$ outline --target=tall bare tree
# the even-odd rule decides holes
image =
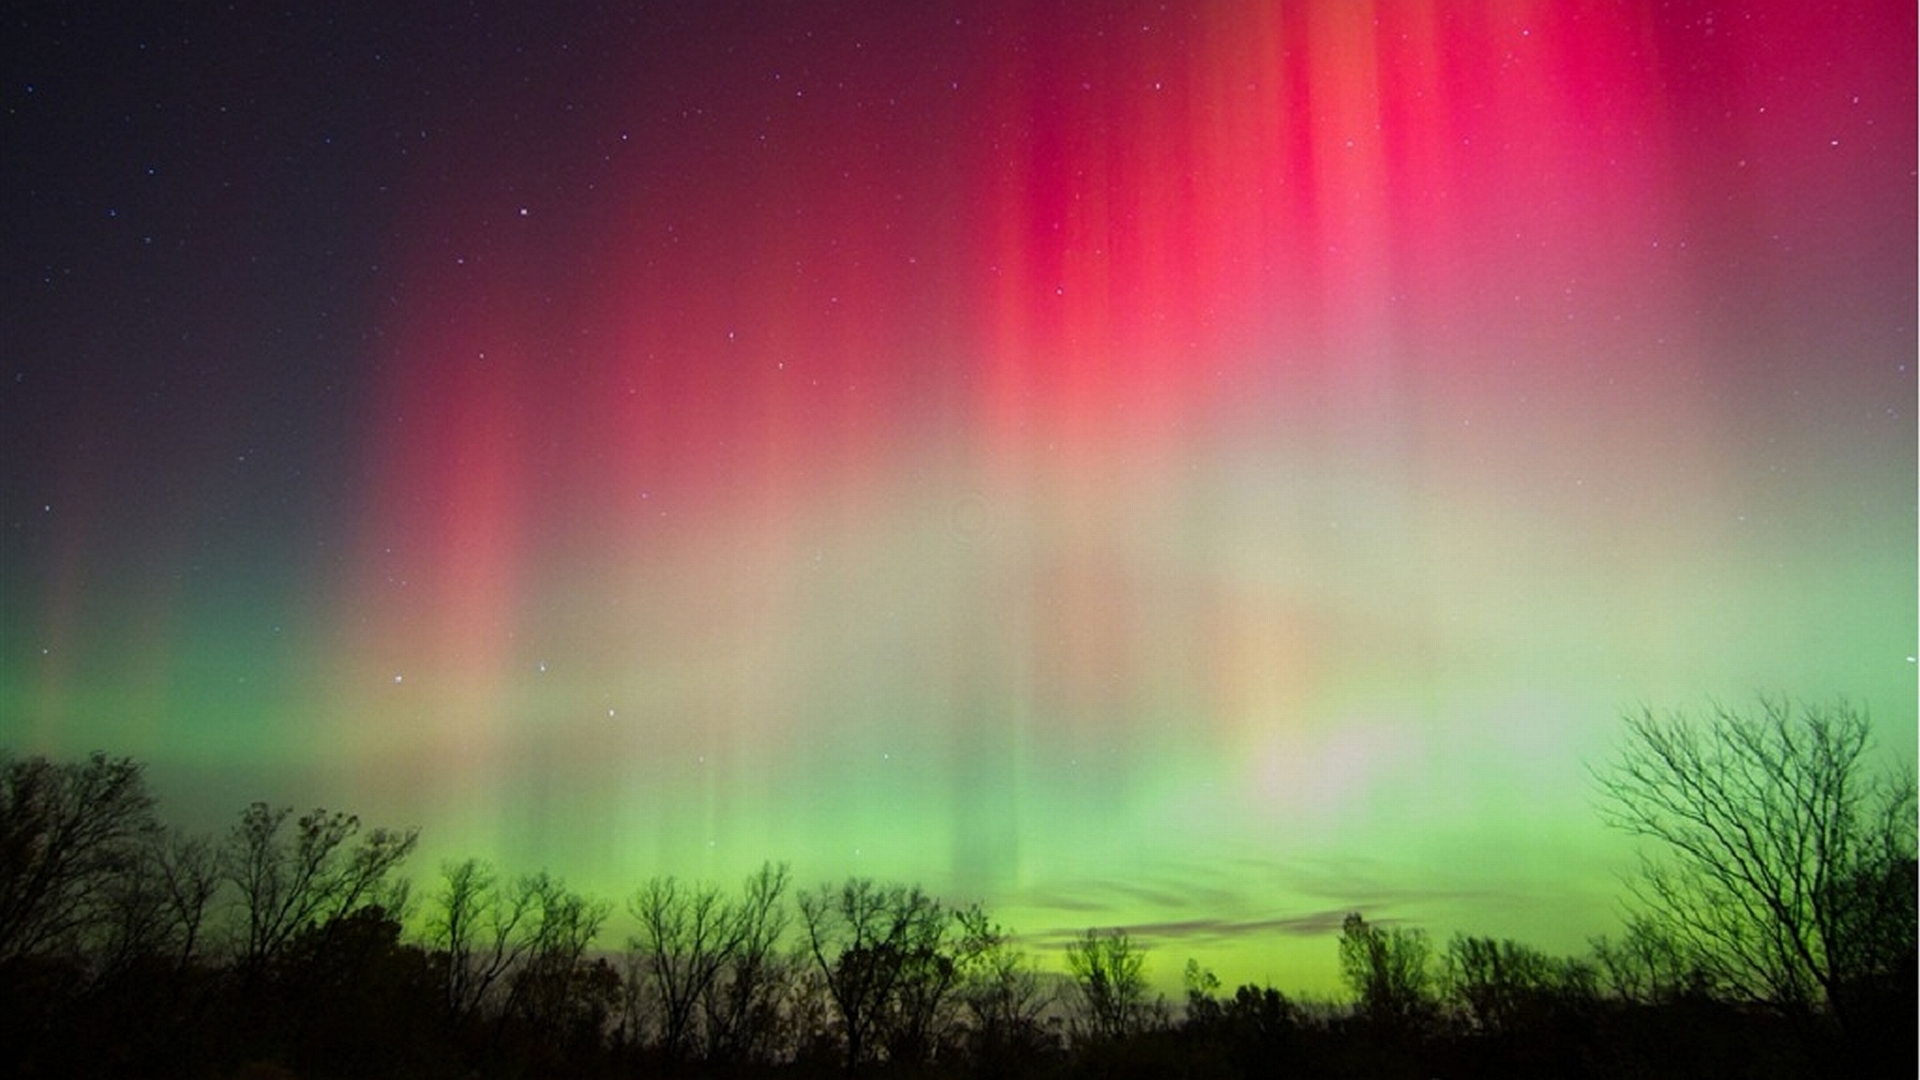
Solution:
[[[1749,712],[1715,706],[1703,717],[1645,711],[1626,717],[1627,739],[1614,763],[1596,775],[1608,823],[1651,841],[1633,885],[1639,915],[1670,940],[1716,985],[1738,995],[1794,1009],[1825,1005],[1845,1026],[1854,990],[1912,966],[1915,931],[1915,787],[1912,772],[1880,767],[1872,755],[1868,714],[1843,701],[1830,705],[1797,705],[1785,699],[1763,699]]]
[[[208,837],[182,835],[158,826],[147,833],[127,870],[106,882],[99,900],[105,918],[89,949],[97,967],[104,971],[121,970],[136,962],[165,960],[176,974],[185,972],[199,954],[203,926],[221,882],[216,846]]]
[[[719,1061],[752,1059],[770,1054],[776,1025],[777,999],[784,973],[778,949],[789,925],[790,911],[785,899],[790,876],[786,865],[767,863],[747,878],[728,918],[732,927],[730,958],[701,998],[708,1059]]]
[[[536,917],[534,892],[526,887],[502,888],[494,868],[484,860],[471,857],[442,865],[442,885],[431,899],[426,927],[426,942],[435,949],[442,984],[443,1004],[449,1016],[457,1023],[472,1019],[500,980],[512,970],[531,945],[528,929]]]
[[[658,1045],[670,1060],[681,1060],[690,1048],[698,1007],[733,956],[738,940],[726,899],[718,887],[684,885],[671,875],[652,879],[629,899],[627,905],[641,932],[629,940],[629,948],[643,956],[642,965],[659,1003],[661,1031]]]
[[[768,1024],[774,952],[787,921],[782,901],[787,883],[787,868],[768,864],[746,879],[740,898],[730,901],[717,886],[685,884],[670,876],[654,878],[628,899],[628,907],[641,931],[628,941],[639,971],[648,984],[659,1011],[659,1046],[670,1060],[679,1060],[699,1047],[712,1059],[749,1055],[753,1028]]]

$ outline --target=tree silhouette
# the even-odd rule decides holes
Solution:
[[[198,956],[203,928],[214,899],[222,882],[218,848],[212,839],[204,836],[181,836],[170,832],[158,838],[150,848],[146,872],[155,879],[165,916],[171,930],[176,971],[184,971]]]
[[[116,972],[138,964],[161,961],[176,975],[184,973],[197,957],[203,925],[221,881],[216,848],[208,838],[181,836],[157,825],[143,832],[123,869],[100,883],[97,903],[101,914],[90,951],[99,974]]]
[[[0,759],[0,963],[21,958],[73,953],[116,920],[116,899],[126,900],[124,884],[141,863],[144,852],[158,830],[141,766],[129,759],[95,753],[84,762],[55,764],[42,757]]]
[[[957,974],[942,948],[950,918],[944,906],[917,887],[879,886],[869,879],[857,878],[801,896],[799,906],[807,947],[821,973],[844,1032],[846,1065],[854,1069],[868,1062],[882,1043],[895,1053],[920,1054],[927,1048],[919,1040],[931,1030],[933,1015],[952,988]]]
[[[355,845],[351,844],[361,827],[357,816],[318,808],[296,820],[291,839],[284,832],[292,807],[275,809],[258,801],[247,808],[232,831],[226,853],[225,874],[237,889],[244,922],[241,952],[243,969],[256,973],[275,958],[295,934],[346,915],[363,906],[378,904],[393,912],[402,906],[387,891],[390,876],[417,843],[417,830],[373,829]]]
[[[607,901],[570,890],[563,880],[544,871],[517,877],[509,889],[507,905],[525,911],[516,933],[522,943],[519,960],[505,980],[505,994],[495,1021],[503,1043],[534,1074],[559,1074],[561,1062],[585,1062],[601,1050],[608,1020],[620,1003],[620,977],[609,962],[588,955],[611,909]]]
[[[740,898],[729,910],[731,950],[726,962],[702,994],[701,1011],[705,1028],[705,1052],[709,1059],[719,1061],[755,1059],[770,1054],[777,1018],[777,998],[782,972],[778,948],[789,924],[790,912],[785,900],[790,876],[787,865],[767,863],[745,879]]]
[[[1915,864],[1912,779],[1867,771],[1863,718],[1820,711],[1740,719],[1758,732],[1646,718],[1615,792],[1660,792],[1637,812],[1645,833],[1693,845],[1656,852],[1623,936],[1594,941],[1589,958],[1558,958],[1507,939],[1454,936],[1438,960],[1424,932],[1347,917],[1338,942],[1341,970],[1359,1000],[1341,1005],[1247,985],[1222,998],[1218,978],[1189,962],[1184,1019],[1147,994],[1144,951],[1123,931],[1089,931],[1066,948],[1070,980],[1037,973],[1013,936],[977,906],[955,909],[918,889],[854,879],[801,896],[802,943],[785,953],[787,868],[767,863],[736,894],[656,878],[630,901],[637,924],[623,972],[596,954],[609,906],[543,871],[509,879],[478,858],[446,863],[417,923],[407,917],[401,867],[413,834],[361,830],[351,815],[251,806],[221,846],[159,827],[134,763],[101,757],[69,764],[0,759],[0,896],[11,938],[0,972],[0,1076],[417,1076],[816,1075],[829,1062],[868,1076],[1733,1076],[1904,1075],[1913,1049]],[[1810,861],[1743,864],[1715,878],[1682,858],[1708,848],[1701,837],[1730,837]],[[1773,968],[1727,944],[1790,940],[1801,924],[1813,941],[1788,956],[1821,960],[1778,998]],[[1803,890],[1757,901],[1730,891],[1771,881]],[[1689,897],[1719,906],[1704,916],[1655,902]],[[1725,929],[1742,914],[1758,920],[1742,932]],[[234,948],[204,948],[224,931]],[[1056,1015],[1054,995],[1079,993]],[[1753,1008],[1758,996],[1791,1008]]]
[[[434,956],[439,975],[443,1010],[455,1025],[464,1024],[477,1016],[484,1001],[530,946],[535,894],[527,887],[503,889],[492,866],[484,860],[471,858],[442,865],[442,886],[432,898],[426,925],[426,943],[436,950]]]
[[[1505,1033],[1537,1025],[1541,1019],[1564,1006],[1577,1007],[1598,995],[1598,973],[1590,964],[1553,956],[1515,941],[1457,934],[1449,942],[1443,961],[1442,984],[1464,1023],[1474,1032]]]
[[[684,1058],[692,1038],[697,1005],[706,997],[736,948],[735,929],[723,893],[715,886],[685,886],[672,876],[654,878],[628,899],[628,909],[640,926],[640,934],[629,941],[629,948],[640,954],[641,967],[653,988],[661,1010],[660,1048],[671,1061]]]
[[[1644,711],[1626,718],[1627,741],[1609,770],[1596,774],[1609,824],[1655,842],[1632,889],[1648,935],[1664,939],[1713,983],[1737,995],[1798,1011],[1824,1004],[1847,1027],[1856,990],[1912,968],[1915,927],[1915,789],[1912,775],[1878,771],[1869,757],[1870,731],[1867,715],[1847,704],[1795,706],[1787,700],[1762,700],[1753,712],[1716,707],[1703,719]]]
[[[1717,993],[1712,974],[1700,966],[1699,960],[1660,925],[1641,914],[1628,918],[1624,933],[1617,939],[1603,936],[1592,939],[1591,949],[1605,992],[1618,1001],[1649,1005],[1666,1005],[1685,999],[1705,999]]]
[[[1121,928],[1102,932],[1091,929],[1067,946],[1067,964],[1080,998],[1082,1032],[1096,1039],[1121,1040],[1141,1029],[1149,1015],[1144,953]]]
[[[1359,1011],[1368,1021],[1384,1029],[1402,1033],[1417,1032],[1432,1019],[1434,1007],[1430,966],[1431,945],[1423,929],[1402,927],[1385,928],[1368,923],[1359,913],[1350,913],[1343,922],[1339,951],[1343,978],[1359,997]]]
[[[266,1036],[259,1049],[284,1048],[316,1073],[338,1076],[375,1076],[394,1073],[423,1032],[438,1030],[436,981],[425,952],[417,945],[402,943],[402,924],[379,904],[365,904],[296,932],[275,957],[267,984],[242,990],[251,995],[265,995],[270,1008],[255,1011],[252,1037]]]
[[[537,1028],[559,1033],[599,1006],[600,1002],[577,999],[581,990],[595,989],[600,974],[583,972],[586,956],[611,910],[607,902],[572,891],[560,878],[542,871],[515,879],[507,901],[508,909],[523,911],[519,924],[520,960],[510,977],[505,1012]]]
[[[958,951],[961,980],[959,996],[969,1016],[974,1057],[1006,1070],[1014,1061],[1036,1058],[1050,1049],[1051,1040],[1041,1018],[1054,998],[1006,929],[996,924],[980,906],[974,905],[955,912],[961,935]]]
[[[1200,1047],[1210,1046],[1234,1064],[1231,1075],[1270,1076],[1298,1073],[1286,1060],[1303,1025],[1303,1014],[1296,1004],[1275,988],[1243,983],[1229,999],[1215,996],[1221,985],[1215,974],[1189,958],[1183,977],[1187,998],[1185,1032]]]

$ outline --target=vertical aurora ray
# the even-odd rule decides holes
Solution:
[[[1914,754],[1913,27],[1910,7],[1758,3],[1733,16],[1687,5],[1329,2],[1261,5],[996,5],[957,17],[883,9],[815,22],[790,12],[683,41],[667,26],[618,31],[556,86],[492,81],[410,151],[403,221],[359,346],[356,461],[327,510],[341,549],[275,586],[302,599],[265,690],[190,678],[194,658],[238,655],[222,606],[150,569],[176,554],[117,569],[142,590],[107,602],[87,585],[112,514],[76,491],[47,561],[8,635],[51,643],[45,661],[8,646],[6,733],[69,751],[96,700],[121,704],[161,765],[211,717],[270,711],[246,746],[270,742],[328,802],[425,827],[427,858],[478,852],[616,897],[656,872],[723,878],[785,858],[804,882],[867,873],[986,903],[1040,941],[1093,924],[1142,927],[1166,979],[1191,954],[1229,978],[1328,988],[1338,916],[1348,909],[1574,950],[1609,925],[1621,852],[1588,808],[1581,763],[1607,751],[1620,709],[1771,691],[1865,701],[1893,753]],[[110,620],[137,646],[106,648]]]

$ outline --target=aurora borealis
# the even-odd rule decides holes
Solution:
[[[0,365],[0,746],[72,757],[99,748],[145,759],[169,810],[214,828],[251,799],[326,805],[423,830],[422,874],[444,856],[479,853],[617,898],[657,872],[727,881],[771,858],[809,884],[861,873],[979,900],[1040,943],[1093,925],[1134,927],[1164,977],[1193,955],[1229,979],[1328,988],[1344,912],[1573,949],[1613,928],[1628,848],[1598,824],[1584,766],[1610,752],[1622,710],[1781,694],[1865,704],[1889,755],[1916,756],[1915,19],[1912,4],[1759,3],[625,4],[351,4],[241,15],[198,4],[120,16],[34,4],[9,28]]]

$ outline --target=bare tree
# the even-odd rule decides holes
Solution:
[[[438,951],[444,1008],[456,1024],[474,1018],[494,987],[517,964],[531,944],[527,930],[534,918],[535,893],[527,888],[502,889],[491,864],[473,857],[442,865],[442,886],[432,899],[426,927],[426,942]]]
[[[784,973],[778,951],[791,917],[785,898],[790,876],[786,865],[767,863],[745,880],[740,898],[729,911],[732,949],[728,961],[701,997],[708,1059],[717,1060],[747,1060],[770,1054],[777,1021],[777,1001]]]
[[[524,942],[518,966],[509,978],[509,989],[503,1011],[529,1024],[533,1029],[557,1036],[592,1028],[597,1036],[597,1024],[617,1003],[617,979],[609,965],[587,963],[586,956],[611,910],[608,902],[571,891],[560,878],[541,872],[516,879],[509,895],[508,908],[525,908],[520,934]]]
[[[787,883],[787,867],[768,864],[746,879],[739,900],[728,900],[717,886],[686,886],[673,877],[655,877],[628,899],[628,906],[641,931],[629,940],[630,968],[650,987],[659,1015],[659,1048],[671,1060],[681,1060],[699,1046],[710,1060],[752,1056],[773,1020],[776,948],[787,922],[783,899]]]
[[[1521,1030],[1540,1021],[1543,1016],[1564,1008],[1583,1006],[1598,995],[1598,973],[1592,965],[1583,961],[1556,957],[1515,941],[1456,934],[1449,942],[1442,963],[1442,987],[1461,1018],[1475,1030],[1497,1033]]]
[[[949,943],[950,916],[943,909],[925,921],[899,957],[900,976],[896,982],[891,1007],[884,1015],[883,1031],[889,1062],[908,1064],[930,1061],[949,1045],[954,1019],[955,1005],[954,994],[960,982],[960,969]]]
[[[940,903],[916,887],[878,886],[869,879],[850,879],[840,887],[825,886],[800,898],[801,919],[809,950],[821,972],[844,1031],[847,1066],[853,1069],[865,1064],[883,1042],[893,1054],[920,1055],[928,1049],[924,1040],[931,1027],[932,1014],[944,1001],[954,982],[953,964],[942,948],[950,917]]]
[[[1368,923],[1360,914],[1351,912],[1344,920],[1338,951],[1344,979],[1359,997],[1360,1012],[1374,1025],[1400,1032],[1415,1032],[1431,1019],[1434,1011],[1433,980],[1430,966],[1431,946],[1425,931],[1412,927],[1383,927]]]
[[[99,972],[120,971],[138,963],[165,960],[177,975],[192,965],[199,949],[202,926],[221,881],[216,849],[209,838],[183,836],[157,826],[145,834],[128,869],[105,882],[97,902],[103,916],[88,949]]]
[[[1592,953],[1606,993],[1617,1000],[1642,1004],[1665,1005],[1684,998],[1708,998],[1717,992],[1712,975],[1701,967],[1698,960],[1660,926],[1643,915],[1629,917],[1625,930],[1618,940],[1603,936],[1591,940]]]
[[[1632,886],[1639,914],[1715,984],[1741,996],[1796,1010],[1825,1004],[1845,1026],[1851,990],[1912,966],[1915,928],[1915,788],[1912,773],[1877,769],[1869,754],[1870,727],[1866,713],[1847,704],[1797,706],[1785,699],[1764,699],[1748,713],[1716,706],[1703,718],[1643,712],[1626,717],[1627,741],[1611,768],[1596,775],[1608,823],[1654,842]]]
[[[418,830],[398,831],[380,828],[367,832],[357,845],[350,843],[361,830],[358,816],[317,809],[299,818],[289,839],[284,828],[292,812],[290,807],[276,809],[255,802],[243,814],[230,835],[224,868],[227,879],[237,887],[244,926],[241,931],[242,967],[255,972],[276,957],[294,935],[374,903],[391,908],[397,898],[388,877],[414,848]]]
[[[97,978],[110,978],[170,950],[170,913],[160,881],[152,874],[147,848],[158,844],[162,835],[157,833],[136,855],[127,870],[103,881],[100,893],[90,899],[98,914],[81,945],[92,974]]]
[[[994,922],[982,908],[976,905],[954,912],[961,936],[958,951],[961,981],[958,993],[970,1020],[973,1051],[975,1058],[1007,1068],[1041,1050],[1049,1039],[1041,1017],[1055,999],[1007,930]]]
[[[659,1002],[661,1023],[660,1048],[669,1060],[679,1061],[689,1049],[698,1004],[711,995],[712,987],[737,946],[736,930],[723,893],[714,886],[684,886],[672,875],[654,878],[628,899],[628,909],[640,926],[640,934],[629,940],[629,949],[643,956],[643,965]]]
[[[81,763],[55,764],[42,757],[0,760],[0,961],[80,949],[85,937],[101,932],[112,918],[113,898],[138,871],[144,849],[158,829],[140,764],[96,753]]]
[[[1067,965],[1080,996],[1082,1033],[1096,1038],[1122,1039],[1141,1030],[1151,1013],[1146,980],[1144,953],[1121,928],[1102,932],[1091,929],[1067,946]]]
[[[222,882],[218,848],[211,838],[203,836],[183,836],[170,832],[158,839],[150,852],[148,865],[160,891],[172,934],[176,970],[184,970],[192,964],[199,951],[205,921]]]

